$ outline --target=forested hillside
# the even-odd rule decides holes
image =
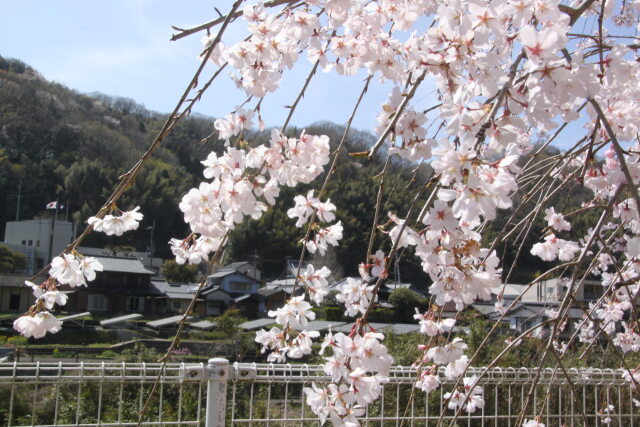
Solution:
[[[5,221],[15,220],[20,187],[20,220],[51,215],[45,209],[46,203],[57,199],[68,207],[69,219],[84,226],[88,217],[95,213],[110,193],[118,179],[139,157],[162,125],[165,115],[150,111],[131,100],[98,94],[84,95],[47,80],[34,70],[19,61],[0,57],[0,190],[5,202],[0,208],[0,225],[4,231]],[[207,138],[214,132],[213,119],[205,117],[190,117],[182,122],[165,141],[124,197],[121,208],[128,209],[140,205],[145,217],[139,229],[119,238],[109,238],[95,232],[85,241],[85,245],[131,245],[144,252],[149,246],[150,232],[146,229],[156,220],[154,240],[157,255],[171,257],[167,242],[172,237],[183,237],[188,233],[178,208],[178,201],[188,189],[201,181],[201,161],[211,149],[220,152],[224,145],[215,138]],[[383,155],[373,161],[348,156],[347,152],[363,151],[374,141],[373,135],[353,130],[328,189],[328,196],[337,206],[337,215],[344,227],[344,237],[339,246],[321,261],[331,266],[335,273],[353,275],[366,253],[379,180],[384,161]],[[294,196],[320,186],[316,181],[311,185],[282,191],[276,207],[265,214],[262,219],[242,224],[233,234],[226,254],[227,260],[244,260],[254,256],[267,276],[275,276],[280,272],[287,257],[298,258],[300,253],[299,241],[303,233],[286,214]],[[428,180],[429,166],[405,163],[395,160],[390,163],[382,203],[382,218],[390,211],[403,216],[410,205],[410,193]],[[400,265],[401,280],[426,286],[427,278],[417,261],[407,251]],[[520,258],[522,265],[514,272],[513,281],[523,282],[546,268],[544,263],[524,250]],[[328,134],[335,150],[345,128],[331,123],[319,123],[306,128],[309,134]],[[570,207],[578,207],[589,195],[577,182],[570,194],[564,193],[556,197]],[[508,268],[514,259],[517,247],[509,241],[496,247]],[[485,243],[504,225],[511,212],[502,210],[497,221],[490,224]],[[527,247],[541,238],[545,223],[539,217],[529,234]],[[590,217],[578,217],[574,224],[575,237],[580,237],[593,221]],[[267,134],[247,134],[248,143],[260,143]],[[290,134],[299,134],[300,129],[290,128]],[[376,242],[388,246],[387,238]],[[523,205],[522,215],[531,210]],[[57,215],[66,216],[66,207]],[[558,154],[550,151],[543,156]]]
[[[27,65],[16,60],[0,58],[0,188],[5,202],[0,208],[2,230],[6,221],[15,220],[19,187],[21,193],[20,220],[51,215],[45,209],[46,203],[57,199],[69,207],[69,219],[84,226],[86,219],[97,211],[121,175],[136,161],[162,125],[165,115],[149,111],[131,100],[98,94],[84,95],[47,80]],[[200,142],[214,132],[213,118],[191,117],[182,122],[164,142],[125,197],[121,207],[127,210],[139,204],[145,218],[139,229],[119,238],[111,238],[95,233],[88,238],[85,245],[126,244],[143,251],[148,249],[150,233],[146,228],[156,219],[155,245],[158,255],[170,257],[167,241],[172,237],[184,237],[187,231],[177,206],[182,195],[201,180],[201,162],[211,150],[220,151],[224,145],[214,137]],[[339,168],[332,179],[328,194],[338,207],[338,214],[345,228],[345,238],[336,252],[330,256],[344,272],[353,274],[365,253],[372,220],[377,184],[372,177],[380,172],[383,162],[349,158],[345,151],[362,151],[372,142],[371,134],[352,131]],[[269,212],[260,221],[242,225],[234,235],[227,256],[231,259],[245,259],[257,253],[267,274],[279,274],[287,257],[298,258],[300,251],[299,241],[302,232],[286,214],[294,195],[308,190],[301,188],[283,191],[276,209]],[[384,199],[384,216],[389,209],[402,214],[408,207],[408,192],[402,191],[409,183],[416,165],[392,163],[387,177],[388,191]],[[336,148],[344,129],[329,122],[307,127],[308,133],[327,133]],[[423,183],[427,168],[423,165],[411,186]],[[248,143],[258,143],[268,132],[261,136],[249,134]],[[419,265],[405,267],[411,277],[419,273]],[[290,128],[290,134],[298,134],[300,129]],[[64,208],[57,214],[62,217],[67,213]]]

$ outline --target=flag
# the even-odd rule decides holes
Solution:
[[[58,208],[57,201],[52,201],[54,202],[51,202],[46,205],[46,209],[56,209]]]

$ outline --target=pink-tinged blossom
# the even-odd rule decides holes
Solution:
[[[561,261],[570,261],[574,258],[576,253],[580,250],[579,246],[573,242],[558,238],[553,234],[545,236],[545,243],[535,243],[531,250],[531,254],[539,257],[545,261],[552,261],[557,258]]]
[[[308,302],[304,301],[304,296],[299,296],[297,297],[293,297],[282,307],[268,312],[269,317],[274,317],[276,321],[279,325],[286,326],[296,329],[303,329],[307,324],[309,320],[315,320],[315,312],[311,311],[311,306]]]
[[[28,315],[22,316],[15,320],[13,324],[14,329],[22,335],[26,337],[40,338],[44,337],[47,333],[57,333],[61,328],[63,323],[50,313],[46,311],[42,311],[32,315]]]
[[[227,115],[224,118],[218,119],[214,122],[214,127],[219,133],[219,139],[228,140],[232,137],[238,135],[242,130],[252,128],[252,120],[254,113],[253,111],[249,111],[237,106],[235,112]]]
[[[352,317],[357,315],[359,313],[363,315],[374,297],[373,292],[374,285],[369,285],[365,282],[361,280],[352,278],[347,278],[345,282],[338,286],[338,294],[336,295],[336,299],[345,304],[345,315]]]
[[[336,224],[317,230],[313,239],[306,242],[307,250],[311,253],[319,252],[323,256],[326,252],[329,246],[338,246],[339,242],[342,238],[343,227],[340,220]]]
[[[86,283],[79,263],[75,256],[71,254],[64,254],[61,256],[55,257],[51,263],[51,267],[49,274],[61,284],[67,284],[72,287],[86,285]]]
[[[524,47],[528,58],[535,63],[539,65],[544,64],[545,61],[552,59],[561,48],[564,42],[564,35],[555,28],[546,28],[539,30],[530,25],[526,25],[518,31],[518,38]]]
[[[625,332],[618,332],[613,340],[613,343],[620,348],[623,353],[631,352],[636,352],[640,351],[640,335],[630,328],[626,322],[622,322],[625,329]]]
[[[385,270],[386,266],[385,256],[383,250],[377,250],[375,254],[372,257],[371,272],[371,276],[376,277],[380,277]]]
[[[420,328],[420,332],[423,334],[431,337],[444,334],[452,330],[456,322],[454,318],[443,319],[440,321],[435,321],[433,318],[433,312],[428,312],[422,315],[416,307],[416,314],[414,315],[414,319],[419,320]]]
[[[545,210],[545,221],[547,221],[547,225],[556,231],[567,231],[571,230],[571,224],[564,219],[564,215],[561,213],[556,213],[554,208],[551,207]]]
[[[595,311],[596,317],[603,321],[602,328],[608,333],[613,333],[617,325],[623,318],[626,311],[630,310],[632,306],[630,302],[626,301],[615,301],[611,300],[600,305]]]
[[[461,338],[454,338],[451,342],[443,346],[438,346],[430,348],[427,352],[426,356],[436,364],[444,365],[455,361],[461,358],[468,347],[462,340]]]
[[[454,217],[451,209],[447,203],[441,200],[436,200],[428,215],[423,219],[423,223],[434,230],[440,230],[444,229],[451,230],[455,229],[459,224],[458,220]]]
[[[451,380],[459,377],[463,375],[469,364],[468,356],[464,355],[457,359],[450,362],[446,365],[444,373],[446,378]]]
[[[431,370],[424,370],[419,376],[415,386],[423,391],[427,394],[437,389],[440,385],[440,381],[437,375],[434,375]]]
[[[30,281],[25,281],[25,285],[26,285],[32,289],[33,294],[36,299],[42,301],[46,309],[49,310],[53,309],[55,305],[62,306],[66,304],[68,298],[66,294],[56,289],[50,289],[46,290]]]
[[[300,227],[307,222],[309,218],[315,211],[318,219],[322,222],[329,222],[335,219],[335,215],[334,212],[336,208],[329,200],[322,202],[313,196],[314,191],[310,190],[307,194],[307,196],[298,195],[294,197],[295,206],[287,211],[287,215],[291,218],[297,218],[296,227]]]
[[[91,281],[95,280],[96,272],[100,272],[103,271],[103,266],[96,258],[92,257],[84,256],[86,257],[82,257],[79,263],[79,267],[87,281]]]
[[[313,267],[313,265],[309,264],[306,270],[302,273],[300,277],[306,287],[310,297],[317,305],[321,304],[325,297],[329,292],[328,284],[329,284],[327,279],[331,276],[331,271],[325,266],[318,270]]]
[[[121,236],[124,232],[137,229],[141,220],[143,219],[143,214],[139,212],[140,207],[138,206],[130,211],[126,211],[118,215],[107,214],[101,219],[97,217],[90,217],[87,221],[88,224],[93,226],[94,231],[103,232],[107,235],[112,235]]]

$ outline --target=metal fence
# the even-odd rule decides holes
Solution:
[[[255,426],[298,425],[319,425],[318,420],[305,403],[303,388],[314,382],[320,384],[330,381],[319,365],[235,364],[231,366],[223,359],[212,359],[209,364],[178,364],[108,363],[0,363],[0,425],[15,426],[49,425],[54,426],[96,426],[137,425],[139,413],[146,406],[141,425],[190,425],[217,426],[238,424]],[[615,408],[608,415],[611,426],[640,426],[640,413],[633,403],[633,390],[617,370],[571,369],[567,375],[544,368],[527,406],[526,418],[538,417],[548,426],[602,426],[607,416],[603,410],[612,404]],[[389,383],[384,386],[382,397],[367,408],[361,424],[373,426],[420,426],[435,425],[441,418],[447,426],[453,419],[454,411],[446,409],[444,394],[452,389],[453,383],[442,378],[444,385],[428,395],[413,387],[417,373],[411,368],[397,366],[392,369]],[[470,426],[514,426],[537,374],[535,369],[494,368],[488,371],[481,382],[484,391],[485,407],[472,414],[462,414],[455,423]],[[469,375],[484,372],[485,368],[471,368]]]

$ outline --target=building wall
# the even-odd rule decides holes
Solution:
[[[4,241],[11,244],[31,247],[35,248],[36,262],[36,268],[40,268],[48,263],[49,246],[53,219],[34,219],[36,220],[16,221],[9,221],[6,225]],[[72,241],[74,236],[73,223],[64,221],[55,221],[52,256],[55,256],[64,250],[68,244]]]
[[[252,293],[250,294],[256,293],[259,285],[257,281],[246,276],[241,274],[231,274],[231,275],[224,277],[221,284],[221,288],[227,292],[236,293],[243,293],[241,294]]]
[[[0,312],[11,312],[22,313],[28,310],[28,308],[34,303],[34,298],[31,289],[26,287],[0,287]],[[12,300],[13,295],[13,302],[18,302],[17,308],[11,306]]]

